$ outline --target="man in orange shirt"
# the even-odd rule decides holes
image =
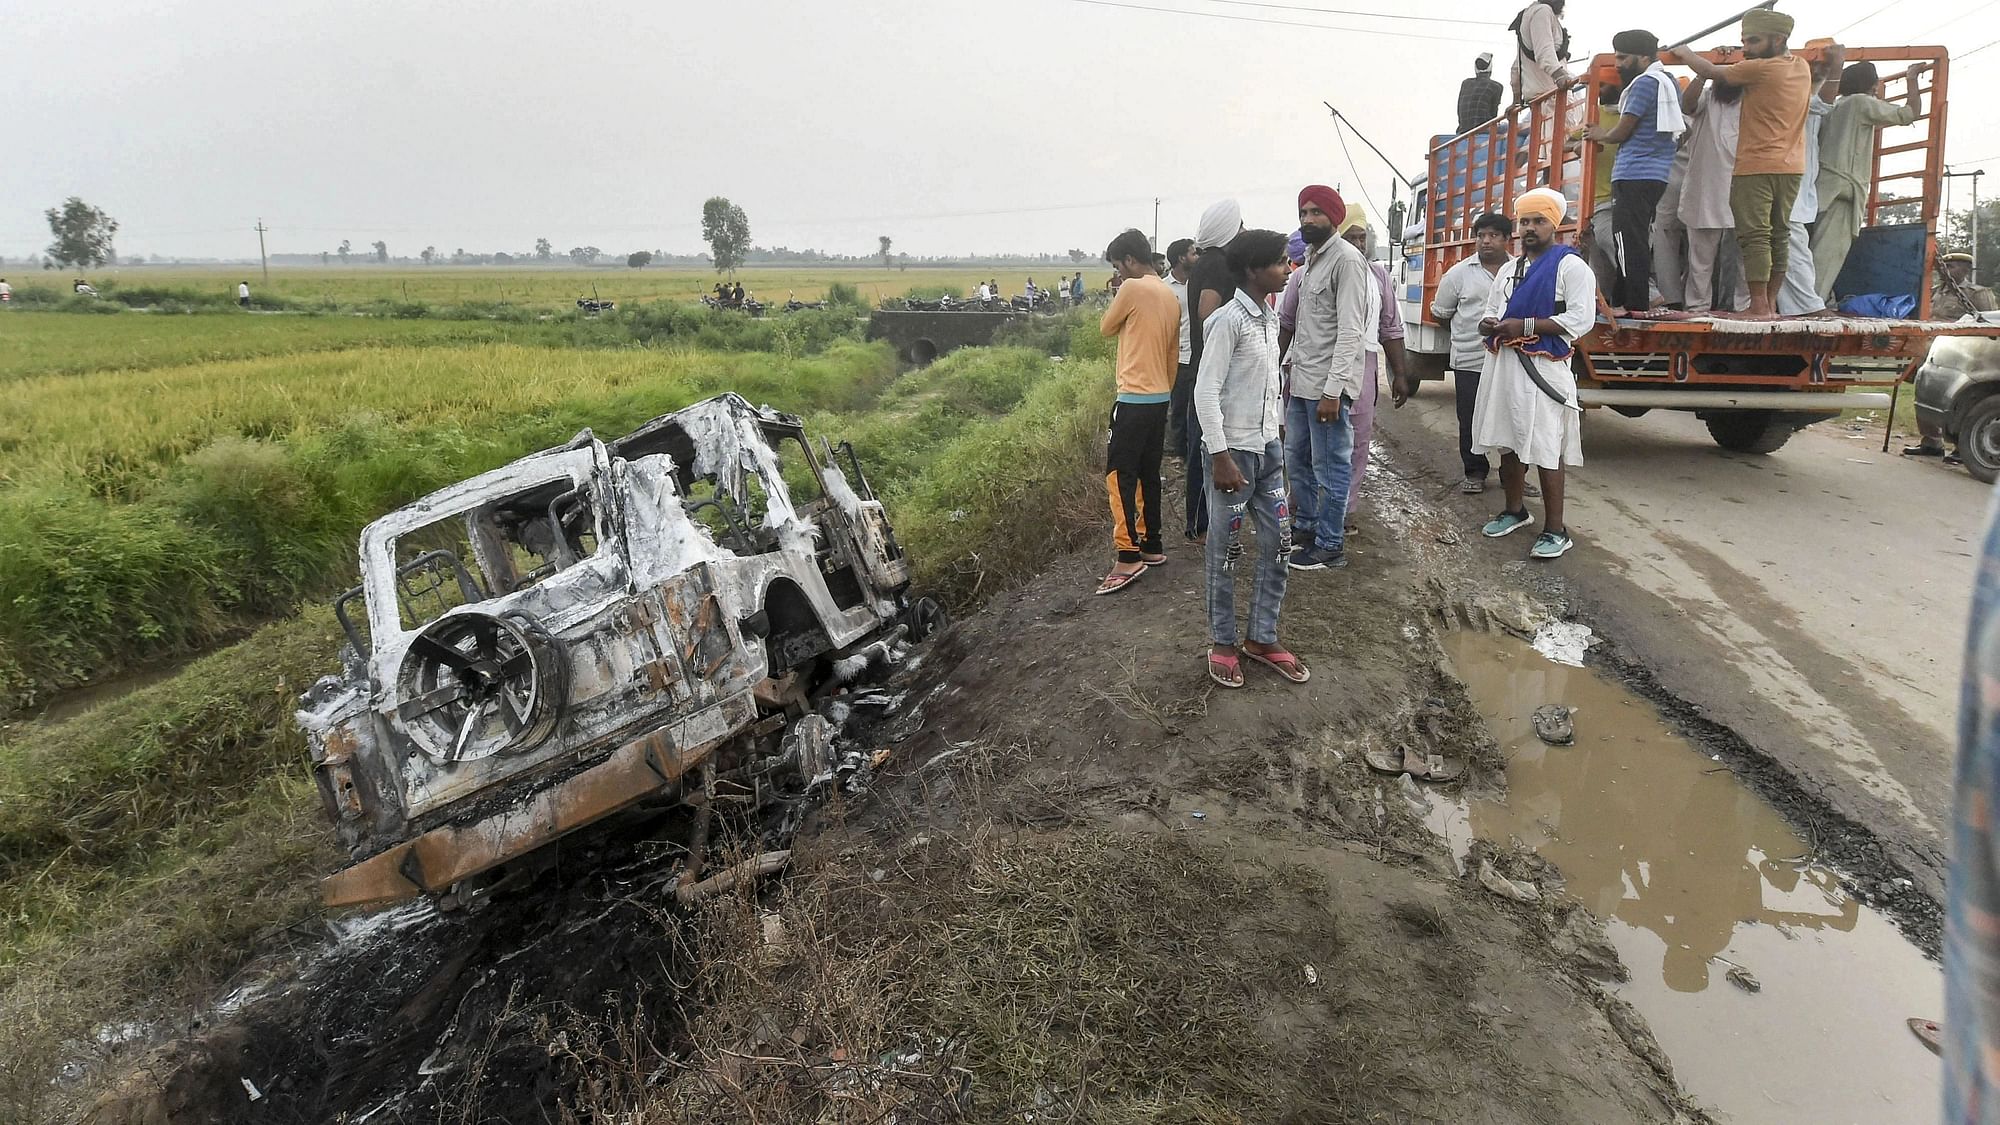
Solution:
[[[1160,536],[1161,465],[1166,424],[1179,354],[1180,304],[1172,289],[1157,275],[1150,243],[1140,231],[1129,228],[1110,243],[1104,257],[1114,267],[1120,285],[1099,326],[1103,335],[1118,337],[1117,393],[1110,424],[1106,476],[1118,560],[1095,592],[1100,595],[1116,593],[1138,579],[1150,567],[1167,563]]]
[[[1789,222],[1805,170],[1805,133],[1813,84],[1809,63],[1788,51],[1788,39],[1795,25],[1792,16],[1766,9],[1747,12],[1742,23],[1744,62],[1720,66],[1684,47],[1676,50],[1677,60],[1710,81],[1726,82],[1744,89],[1731,198],[1752,316],[1775,317],[1775,299],[1788,268]]]

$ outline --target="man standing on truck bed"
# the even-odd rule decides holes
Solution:
[[[1556,232],[1568,207],[1563,196],[1550,188],[1538,188],[1520,195],[1514,207],[1523,255],[1502,268],[1494,281],[1480,327],[1487,351],[1473,421],[1473,453],[1499,452],[1506,507],[1481,530],[1489,538],[1503,537],[1533,522],[1524,504],[1527,466],[1538,468],[1545,508],[1544,530],[1531,547],[1531,558],[1557,559],[1574,545],[1564,519],[1564,467],[1581,464],[1580,409],[1571,358],[1574,341],[1592,330],[1596,322],[1596,288],[1592,272],[1571,247],[1557,243]]]
[[[1131,228],[1113,239],[1104,256],[1124,281],[1101,321],[1100,332],[1118,337],[1117,396],[1112,413],[1105,475],[1118,559],[1094,593],[1101,595],[1119,592],[1151,567],[1167,563],[1161,540],[1161,464],[1164,436],[1178,352],[1180,302],[1157,274],[1150,244],[1143,233]]]
[[[1911,125],[1923,111],[1919,79],[1924,64],[1912,64],[1906,72],[1907,100],[1901,107],[1873,95],[1880,79],[1874,64],[1864,61],[1847,66],[1840,74],[1837,97],[1822,126],[1819,175],[1817,179],[1818,211],[1811,238],[1817,292],[1824,304],[1832,299],[1835,283],[1860,229],[1873,184],[1877,133],[1882,127]]]
[[[1731,200],[1750,298],[1749,314],[1768,319],[1776,315],[1774,296],[1782,287],[1788,264],[1790,218],[1805,169],[1805,136],[1812,86],[1810,64],[1789,52],[1788,39],[1796,23],[1791,16],[1765,8],[1748,11],[1742,22],[1744,61],[1731,65],[1716,65],[1685,46],[1676,50],[1676,60],[1710,81],[1721,81],[1745,88]]]
[[[1459,91],[1457,105],[1457,134],[1463,134],[1475,127],[1498,116],[1504,89],[1491,75],[1493,56],[1490,52],[1480,54],[1475,61],[1475,75],[1464,80]]]
[[[1560,87],[1566,87],[1574,81],[1564,65],[1569,60],[1569,36],[1560,21],[1567,0],[1536,0],[1518,14],[1510,28],[1517,36],[1517,57],[1511,72],[1514,104],[1522,104]]]
[[[1301,235],[1311,248],[1303,267],[1297,323],[1287,355],[1293,364],[1284,422],[1287,466],[1294,495],[1295,548],[1288,565],[1301,571],[1344,567],[1344,518],[1351,476],[1354,439],[1352,408],[1362,390],[1370,292],[1375,284],[1362,253],[1334,234],[1346,215],[1346,205],[1332,187],[1316,184],[1301,189],[1298,200]]]
[[[1617,125],[1590,129],[1586,137],[1594,143],[1619,145],[1612,174],[1614,253],[1620,283],[1609,299],[1617,310],[1645,311],[1650,307],[1652,227],[1661,199],[1665,193],[1675,156],[1677,139],[1686,127],[1677,83],[1658,61],[1658,38],[1647,30],[1629,30],[1615,34],[1613,44],[1618,72],[1626,85]]]

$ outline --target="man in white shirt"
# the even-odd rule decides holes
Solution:
[[[237,294],[239,306],[245,309],[250,308],[250,291],[247,281],[240,281],[238,287]]]
[[[1519,14],[1511,28],[1517,35],[1517,57],[1512,70],[1514,104],[1522,104],[1559,87],[1568,87],[1574,80],[1567,70],[1569,37],[1560,20],[1567,0],[1536,0]]]
[[[1178,345],[1178,364],[1167,425],[1166,448],[1168,457],[1184,460],[1187,456],[1187,419],[1192,410],[1192,395],[1196,374],[1191,362],[1191,315],[1188,292],[1188,272],[1198,257],[1192,239],[1182,238],[1170,244],[1167,250],[1169,270],[1166,280],[1180,304],[1181,316]]]
[[[1285,237],[1277,232],[1258,230],[1237,235],[1223,252],[1239,285],[1228,301],[1214,310],[1204,326],[1205,342],[1194,395],[1203,449],[1209,460],[1208,504],[1210,533],[1205,547],[1206,603],[1210,626],[1209,677],[1223,688],[1243,688],[1242,658],[1246,657],[1297,685],[1309,681],[1310,670],[1278,641],[1279,617],[1287,585],[1285,550],[1290,538],[1285,481],[1287,455],[1280,438],[1280,404],[1276,315],[1268,305],[1285,280]],[[1257,551],[1246,639],[1237,617],[1237,568],[1243,553],[1244,524],[1254,524]]]
[[[1544,187],[1521,194],[1513,206],[1523,254],[1496,275],[1481,325],[1488,351],[1474,414],[1472,451],[1500,454],[1506,508],[1482,529],[1487,538],[1500,538],[1533,522],[1524,503],[1527,466],[1538,468],[1545,507],[1544,529],[1529,552],[1533,559],[1555,559],[1574,546],[1564,519],[1564,468],[1581,464],[1580,406],[1571,358],[1576,340],[1589,333],[1596,324],[1597,285],[1593,273],[1573,249],[1558,242],[1556,233],[1568,206],[1562,194]]]
[[[1486,455],[1471,451],[1472,422],[1486,356],[1480,327],[1494,278],[1509,259],[1514,225],[1505,215],[1490,213],[1481,216],[1473,225],[1476,253],[1457,263],[1441,278],[1430,308],[1432,316],[1449,328],[1451,339],[1450,364],[1456,399],[1460,455],[1464,475],[1460,491],[1467,494],[1482,494],[1491,469]]]
[[[0,278],[0,304],[11,303],[11,296],[12,292],[11,285],[7,282],[5,278]]]

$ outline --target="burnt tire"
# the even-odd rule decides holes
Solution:
[[[1973,477],[1983,483],[1992,483],[2000,474],[2000,393],[1982,399],[1969,408],[1961,422],[1957,436],[1957,448],[1966,469]]]
[[[1705,420],[1712,439],[1723,449],[1738,453],[1769,454],[1781,448],[1795,432],[1795,425],[1772,410],[1733,410],[1709,415]]]

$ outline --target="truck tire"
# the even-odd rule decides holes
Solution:
[[[1981,399],[1968,410],[1960,424],[1957,436],[1957,447],[1967,471],[1981,483],[1992,483],[2000,474],[2000,393]]]
[[[1731,410],[1708,415],[1705,421],[1712,438],[1720,447],[1733,452],[1759,454],[1769,454],[1781,448],[1795,432],[1795,424],[1771,410]]]

